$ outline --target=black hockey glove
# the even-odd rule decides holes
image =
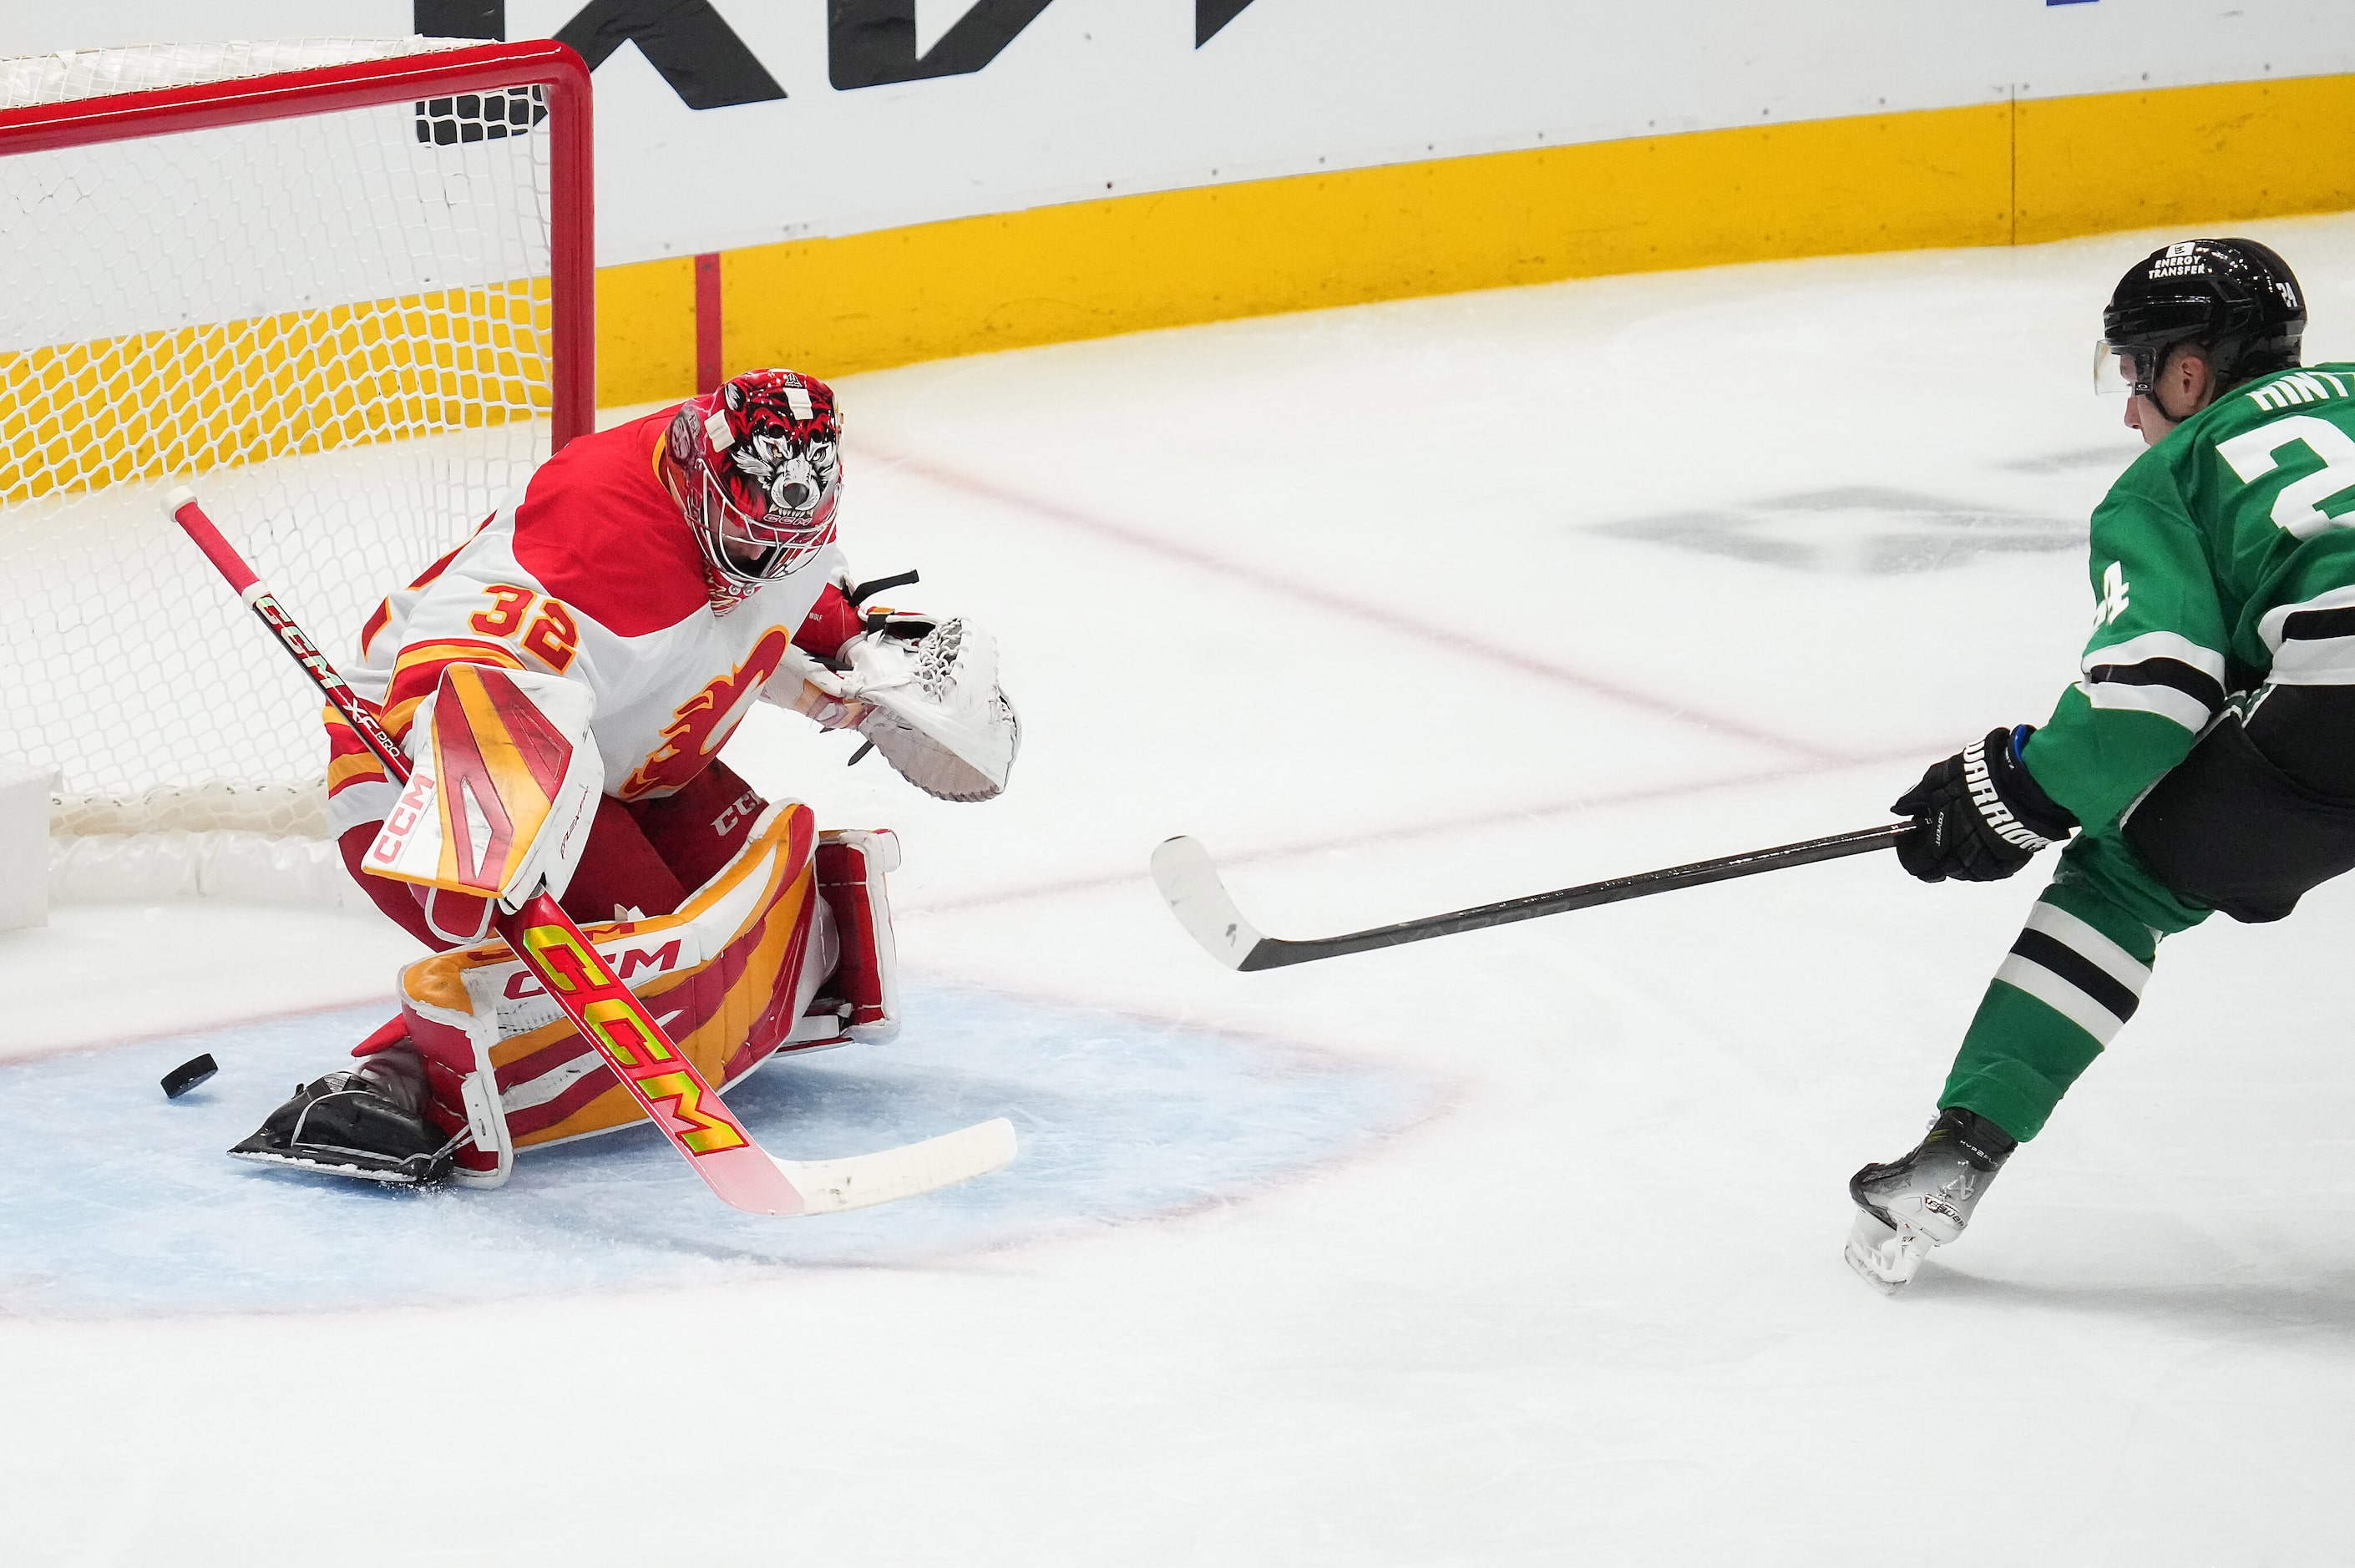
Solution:
[[[2018,752],[2033,728],[2024,726],[2016,731],[1997,730],[1927,770],[1921,782],[1893,803],[1892,812],[1914,819],[1914,830],[1898,840],[1895,846],[1904,871],[1926,883],[1945,880],[1995,881],[2012,875],[2038,852],[2079,825],[2073,816],[2051,799],[2029,773]]]

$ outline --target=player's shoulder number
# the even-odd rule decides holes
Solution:
[[[2355,487],[2355,437],[2337,423],[2313,413],[2292,413],[2217,443],[2217,450],[2244,484],[2254,483],[2280,469],[2285,450],[2302,444],[2323,466],[2318,471],[2293,480],[2276,495],[2271,513],[2273,523],[2301,540],[2332,527],[2355,525],[2355,508],[2335,515],[2323,512],[2321,503]],[[2282,409],[2296,405],[2341,402],[2355,393],[2347,374],[2328,371],[2300,371],[2271,380],[2242,395],[2261,409]]]

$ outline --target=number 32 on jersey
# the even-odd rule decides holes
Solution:
[[[501,640],[512,639],[519,628],[524,630],[518,646],[536,656],[554,673],[563,674],[577,655],[580,634],[577,622],[568,608],[556,599],[540,598],[532,590],[513,585],[493,584],[486,590],[493,606],[470,617],[469,625],[474,631]],[[538,614],[530,613],[537,599]]]

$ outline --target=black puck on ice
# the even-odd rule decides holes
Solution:
[[[161,1086],[167,1097],[176,1098],[207,1081],[218,1072],[218,1065],[211,1054],[204,1054],[175,1068],[162,1078]]]

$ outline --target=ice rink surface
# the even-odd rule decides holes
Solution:
[[[846,544],[861,575],[922,569],[904,599],[995,628],[1027,736],[1010,794],[979,808],[933,802],[784,714],[756,713],[730,760],[833,823],[898,828],[900,946],[914,1003],[901,1044],[778,1065],[742,1090],[752,1127],[782,1155],[834,1154],[1006,1111],[1028,1140],[1022,1164],[951,1195],[783,1224],[721,1213],[638,1132],[526,1160],[505,1192],[400,1196],[305,1185],[216,1153],[378,1015],[400,942],[356,918],[217,905],[61,908],[49,930],[1,938],[0,1558],[27,1564],[310,1563],[323,1541],[415,1564],[1623,1564],[2342,1563],[2355,1436],[2355,1075],[2345,989],[2355,890],[2328,886],[2282,927],[2211,926],[2169,942],[2139,1016],[1903,1298],[1880,1298],[1841,1265],[1848,1173],[1916,1139],[1964,1022],[2041,881],[1924,888],[1878,855],[1259,976],[1225,973],[1187,943],[1144,876],[1151,845],[1180,831],[1208,842],[1241,905],[1273,935],[1310,936],[1870,824],[1924,765],[1998,724],[2041,720],[2072,673],[2089,613],[2083,517],[2138,445],[2089,384],[2100,303],[2156,234],[2032,248],[1765,265],[1460,296],[1089,343],[849,378]],[[2237,225],[2285,251],[2312,296],[2309,360],[2355,356],[2355,218]],[[169,1106],[153,1078],[201,1047],[223,1075]]]

